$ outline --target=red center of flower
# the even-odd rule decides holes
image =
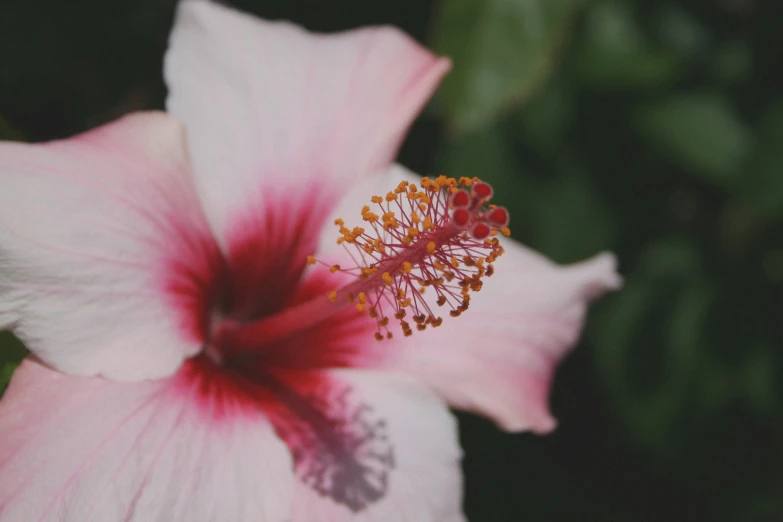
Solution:
[[[508,211],[488,204],[493,189],[486,183],[471,179],[456,180],[442,176],[434,180],[424,178],[419,186],[405,181],[384,196],[377,196],[361,211],[364,227],[347,228],[342,218],[335,221],[341,233],[337,241],[355,261],[349,266],[330,265],[305,254],[314,247],[325,212],[317,200],[300,202],[296,212],[271,205],[262,207],[264,214],[240,220],[234,229],[242,233],[229,244],[227,259],[209,263],[211,278],[176,277],[171,288],[198,320],[206,353],[187,362],[181,380],[184,393],[194,393],[205,412],[221,421],[264,414],[291,450],[298,478],[319,494],[358,513],[385,497],[396,461],[385,412],[370,404],[349,383],[334,375],[330,368],[376,366],[381,347],[367,342],[372,333],[379,340],[392,338],[391,320],[398,322],[405,336],[444,323],[436,311],[448,308],[450,316],[460,316],[469,306],[471,293],[481,290],[483,278],[493,275],[493,263],[503,252],[496,234],[508,234]],[[201,293],[184,291],[195,286]],[[312,272],[304,273],[309,262]]]

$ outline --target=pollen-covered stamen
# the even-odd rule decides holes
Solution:
[[[366,226],[349,228],[341,218],[335,221],[341,232],[337,242],[347,249],[356,265],[339,271],[356,275],[357,280],[331,295],[339,303],[341,292],[345,299],[353,303],[358,290],[363,293],[366,301],[356,306],[377,321],[376,339],[381,340],[393,336],[388,327],[390,316],[400,324],[404,335],[411,335],[414,327],[418,330],[440,326],[443,320],[438,314],[437,308],[447,306],[451,316],[456,317],[469,308],[470,293],[481,289],[481,278],[495,271],[491,263],[504,252],[496,236],[499,231],[507,235],[507,211],[500,207],[484,208],[492,193],[491,185],[476,179],[463,178],[458,180],[441,176],[433,180],[423,177],[421,187],[405,181],[384,196],[373,196],[372,201],[375,207],[366,206],[360,211]],[[435,295],[431,300],[423,296],[428,291]]]
[[[340,232],[337,242],[347,250],[353,262],[352,266],[326,264],[309,255],[307,262],[312,265],[320,263],[334,273],[353,275],[352,281],[326,294],[252,323],[232,324],[221,331],[222,343],[234,353],[256,349],[260,342],[270,344],[323,321],[348,306],[368,315],[377,322],[375,339],[391,339],[390,322],[397,322],[406,336],[417,330],[440,326],[444,320],[437,312],[446,307],[450,316],[457,317],[469,308],[471,293],[482,289],[482,279],[495,273],[492,263],[504,252],[496,234],[510,235],[505,209],[487,204],[493,190],[487,183],[468,178],[455,179],[440,176],[435,179],[422,178],[420,186],[404,181],[384,196],[372,196],[372,205],[360,209],[364,225],[349,228],[343,219],[334,220]]]

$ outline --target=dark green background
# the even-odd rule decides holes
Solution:
[[[783,341],[783,11],[778,0],[716,0],[701,2],[630,0],[263,1],[243,0],[234,5],[270,18],[288,18],[316,30],[339,30],[367,24],[392,23],[455,60],[455,69],[412,130],[400,160],[420,173],[479,176],[497,185],[498,199],[512,210],[514,236],[560,262],[576,261],[604,249],[617,251],[627,287],[593,307],[584,339],[558,372],[552,405],[562,424],[551,436],[505,435],[485,420],[461,415],[467,484],[466,508],[472,522],[563,521],[783,521],[783,415],[781,369]],[[34,141],[67,136],[134,110],[163,107],[164,92],[161,64],[174,7],[173,0],[3,0],[0,9],[0,138]],[[8,334],[0,334],[0,383],[6,380],[21,352]]]

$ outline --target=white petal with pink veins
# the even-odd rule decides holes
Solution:
[[[212,522],[235,521],[285,522],[290,519],[293,478],[289,453],[262,415],[214,419],[197,399],[199,381],[180,380],[179,376],[156,381],[133,383],[116,383],[101,379],[61,375],[29,359],[19,367],[0,406],[0,521],[41,522]]]
[[[215,231],[228,251],[234,235],[255,214],[274,206],[279,214],[273,226],[284,233],[313,234],[337,199],[356,180],[372,174],[392,162],[406,130],[450,66],[449,60],[438,58],[397,29],[389,27],[366,28],[332,35],[314,34],[287,22],[268,22],[209,1],[195,0],[180,3],[165,65],[165,77],[170,90],[167,109],[186,124],[198,179],[198,188]],[[297,230],[287,218],[304,212],[312,222]]]
[[[124,381],[173,374],[184,358],[198,352],[203,341],[212,280],[218,272],[221,259],[200,208],[190,174],[182,126],[161,112],[134,115],[70,139],[41,144],[0,143],[0,328],[10,326],[36,356],[59,370],[73,374],[106,376]]]
[[[577,341],[582,328],[588,304],[603,293],[618,288],[622,282],[616,271],[614,255],[602,254],[582,263],[561,267],[513,241],[504,241],[506,252],[496,263],[495,275],[484,279],[483,289],[474,296],[467,311],[458,318],[447,317],[440,328],[419,332],[399,343],[399,351],[390,356],[389,364],[414,376],[431,386],[453,406],[490,417],[506,430],[545,433],[555,428],[556,422],[549,410],[549,392],[556,367]]]
[[[444,403],[425,387],[408,378],[387,373],[362,370],[336,370],[329,373],[333,379],[346,387],[341,403],[345,407],[340,416],[346,422],[337,426],[335,432],[342,441],[342,451],[335,453],[329,465],[317,467],[317,473],[302,474],[302,465],[297,467],[298,480],[295,487],[293,522],[378,522],[382,521],[441,522],[460,522],[464,520],[462,509],[461,451],[458,444],[456,422]],[[319,452],[318,459],[325,459],[324,452]]]

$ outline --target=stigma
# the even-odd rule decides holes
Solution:
[[[330,292],[326,298],[339,305],[350,304],[376,321],[375,338],[379,341],[392,338],[391,323],[398,323],[404,336],[412,335],[414,328],[419,331],[440,326],[443,321],[441,314],[457,317],[468,310],[472,293],[481,291],[484,277],[490,277],[494,272],[493,264],[504,252],[497,235],[509,236],[509,213],[505,208],[490,204],[494,189],[489,184],[476,178],[452,178],[440,176],[434,179],[422,178],[419,185],[404,180],[393,190],[384,195],[376,195],[361,210],[362,226],[347,227],[341,218],[334,220],[339,232],[337,243],[345,248],[353,262],[351,266],[329,265],[309,256],[308,264],[324,263],[334,273],[340,272],[354,277],[352,282]]]

